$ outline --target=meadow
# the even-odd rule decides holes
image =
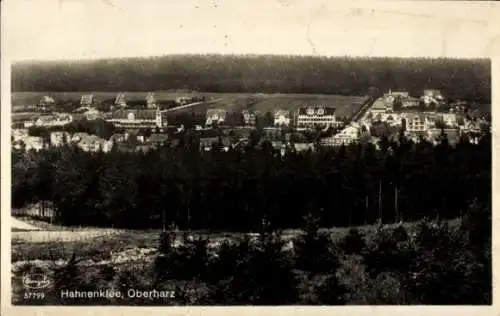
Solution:
[[[190,107],[178,110],[174,113],[191,113],[192,111],[204,114],[208,108],[224,108],[231,112],[240,112],[244,109],[252,110],[263,115],[268,111],[272,112],[277,109],[294,110],[302,106],[315,105],[321,105],[329,107],[335,107],[338,116],[344,116],[348,117],[358,110],[367,99],[367,97],[363,96],[322,95],[306,94],[281,94],[245,93],[191,93],[160,91],[154,91],[155,97],[158,101],[165,100],[173,100],[180,96],[199,95],[205,96],[209,100],[219,100],[215,102],[208,102],[198,105],[194,108]],[[12,105],[13,109],[17,109],[37,104],[41,97],[45,95],[50,95],[56,100],[65,100],[78,101],[82,95],[89,92],[12,92]],[[96,102],[102,101],[116,97],[119,92],[91,92],[95,95]],[[124,92],[128,100],[144,100],[148,92]],[[21,113],[16,113],[16,116],[21,116]]]

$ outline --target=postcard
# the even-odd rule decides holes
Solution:
[[[45,315],[206,314],[402,314],[495,314],[495,198],[496,194],[494,101],[499,98],[500,8],[495,2],[407,1],[162,1],[158,0],[44,1],[2,1],[2,315]]]

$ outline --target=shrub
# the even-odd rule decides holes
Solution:
[[[366,294],[367,296],[367,302],[370,304],[382,304],[386,305],[403,304],[407,304],[407,296],[401,279],[401,275],[396,273],[390,272],[382,272],[373,279],[369,281],[370,286]]]
[[[383,227],[379,227],[373,240],[373,245],[363,254],[364,260],[368,274],[373,278],[383,272],[391,272],[400,273],[405,276],[408,273],[409,267],[415,255],[414,249],[409,247],[401,247],[393,236],[393,232],[388,229]]]
[[[204,278],[207,272],[207,267],[209,259],[208,248],[208,240],[200,238],[192,240],[188,238],[184,238],[184,243],[176,248],[171,248],[169,251],[167,246],[169,237],[164,237],[167,235],[163,235],[162,239],[164,243],[161,247],[163,252],[168,252],[159,255],[155,260],[155,272],[158,283],[165,279],[188,280],[197,277]]]
[[[168,232],[161,232],[159,238],[159,244],[158,249],[159,253],[164,254],[169,254],[172,249],[172,244],[174,241],[174,237],[175,237],[172,233]]]
[[[356,228],[351,228],[348,232],[346,236],[344,237],[340,243],[340,247],[344,252],[346,254],[360,254],[364,249],[365,251],[366,246],[363,234]]]
[[[305,223],[302,235],[297,238],[294,242],[294,247],[296,258],[296,263],[295,264],[297,269],[307,271],[314,273],[319,273],[323,272],[336,271],[339,265],[339,261],[333,249],[333,245],[331,240],[327,234],[319,232],[319,218],[315,217],[311,214],[305,217]]]
[[[326,305],[341,305],[345,303],[345,294],[347,293],[347,289],[344,285],[340,283],[336,275],[337,274],[332,274],[327,277],[325,281],[317,287],[315,291],[319,302],[319,304]]]
[[[210,296],[212,300],[219,304],[232,305],[250,304],[255,305],[278,305],[295,304],[298,298],[297,280],[292,270],[290,259],[282,252],[283,242],[280,235],[273,234],[266,234],[256,245],[249,244],[244,240],[242,245],[238,245],[239,251],[238,259],[232,274],[228,275],[215,286]],[[240,251],[248,246],[249,250],[245,253]]]
[[[438,304],[442,305],[455,304],[488,304],[488,289],[484,289],[484,282],[483,267],[471,251],[465,250],[459,251],[455,250],[447,255],[436,255],[436,253],[425,251],[419,252],[419,256],[415,259],[411,269],[411,276],[406,284],[406,288],[412,295],[414,303],[423,304]]]

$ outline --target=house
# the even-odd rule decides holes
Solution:
[[[403,108],[407,108],[416,107],[420,105],[420,99],[411,97],[406,97],[408,98],[402,98],[402,106]]]
[[[95,102],[93,94],[85,94],[87,95],[82,95],[80,102],[80,106],[84,107],[93,106]]]
[[[346,145],[357,141],[361,134],[361,127],[357,124],[351,124],[342,129],[340,132],[330,137],[324,138],[321,139],[321,144],[327,146],[338,146],[344,144]]]
[[[55,100],[52,97],[48,96],[42,96],[40,100],[38,105],[41,106],[48,106],[53,105],[55,104]]]
[[[458,126],[458,122],[457,115],[456,113],[444,113],[440,115],[442,119],[445,124],[450,127],[454,127]]]
[[[437,105],[441,103],[444,99],[444,98],[440,91],[439,90],[431,89],[425,89],[421,98],[425,105],[428,105],[433,104]]]
[[[308,107],[301,107],[297,110],[296,117],[298,127],[310,128],[314,127],[335,126],[341,123],[336,120],[335,111],[336,109],[332,107],[316,106],[312,106]]]
[[[406,122],[406,130],[408,133],[419,132],[425,132],[430,128],[434,126],[435,126],[435,122],[433,118],[428,115],[426,115],[418,113],[405,113],[401,115],[403,116],[402,117]]]
[[[53,146],[60,146],[70,142],[71,137],[69,133],[67,132],[62,131],[58,131],[56,132],[52,132],[50,135],[50,144]]]
[[[228,114],[227,110],[226,110],[222,108],[215,108],[213,109],[208,109],[206,113],[206,121],[205,125],[211,125],[214,123],[220,124],[224,123]]]
[[[440,101],[444,99],[444,98],[441,91],[436,89],[425,89],[423,92],[423,96],[435,98],[436,100],[440,100]]]
[[[29,137],[26,137],[17,144],[16,143],[15,148],[20,149],[22,145],[20,144],[23,143],[25,147],[25,150],[32,150],[39,151],[43,149],[45,144],[44,143],[43,138],[41,137],[27,136]]]
[[[128,109],[121,109],[112,113],[111,117],[106,120],[114,125],[119,128],[138,129],[144,128],[153,129],[158,128],[163,129],[167,127],[167,115],[166,111],[162,111],[158,108],[154,109],[142,109],[138,110]]]
[[[256,120],[256,116],[254,112],[250,110],[243,110],[242,112],[244,124],[248,126],[252,126],[255,125]]]
[[[464,124],[460,126],[462,133],[479,133],[481,130],[481,124],[479,120],[473,120],[465,118],[464,120]]]
[[[96,120],[102,118],[103,118],[103,116],[101,112],[96,109],[92,108],[90,109],[84,113],[83,114],[84,118],[88,120]]]
[[[115,106],[119,106],[120,107],[125,108],[127,105],[124,93],[119,93],[116,97],[114,103]]]
[[[81,138],[81,139],[77,144],[78,147],[84,151],[88,151],[95,152],[101,150],[104,152],[109,152],[112,148],[112,142],[104,140],[99,137],[95,135],[88,135],[86,136]]]
[[[289,126],[291,122],[290,112],[286,110],[279,109],[275,111],[274,116],[274,125],[279,126]]]
[[[381,123],[382,122],[385,122],[389,124],[391,126],[400,126],[402,123],[402,119],[401,114],[397,113],[380,113],[376,115],[380,118]]]
[[[13,129],[11,130],[12,140],[14,142],[19,141],[25,139],[27,136],[28,138],[28,130],[26,129]]]
[[[147,108],[149,109],[153,109],[157,108],[156,98],[155,97],[153,92],[151,92],[147,94],[146,98]]]

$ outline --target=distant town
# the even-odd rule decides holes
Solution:
[[[282,155],[292,151],[316,150],[321,146],[339,146],[360,143],[372,143],[378,148],[383,137],[393,141],[402,135],[414,142],[425,140],[436,144],[440,136],[446,136],[451,146],[462,140],[477,144],[483,132],[491,128],[490,114],[472,108],[468,101],[450,100],[437,89],[426,89],[419,95],[414,96],[405,91],[392,91],[364,97],[350,116],[340,116],[334,106],[323,104],[322,99],[303,102],[293,109],[283,108],[276,102],[275,107],[263,113],[250,109],[235,111],[226,106],[217,107],[224,95],[218,98],[190,92],[169,100],[157,100],[153,92],[148,93],[143,100],[128,99],[126,93],[119,93],[113,99],[99,100],[91,93],[81,95],[78,104],[72,103],[73,109],[68,111],[61,105],[62,101],[51,95],[43,95],[37,103],[27,105],[21,110],[31,113],[25,118],[13,119],[12,146],[19,150],[40,150],[65,144],[73,144],[85,151],[145,151],[163,146],[177,147],[182,136],[189,132],[196,136],[201,151],[209,151],[216,147],[226,151],[247,146],[255,133],[259,135],[259,141],[255,146],[262,146],[266,143]],[[114,132],[98,135],[79,127],[83,123],[99,122],[108,126]]]

